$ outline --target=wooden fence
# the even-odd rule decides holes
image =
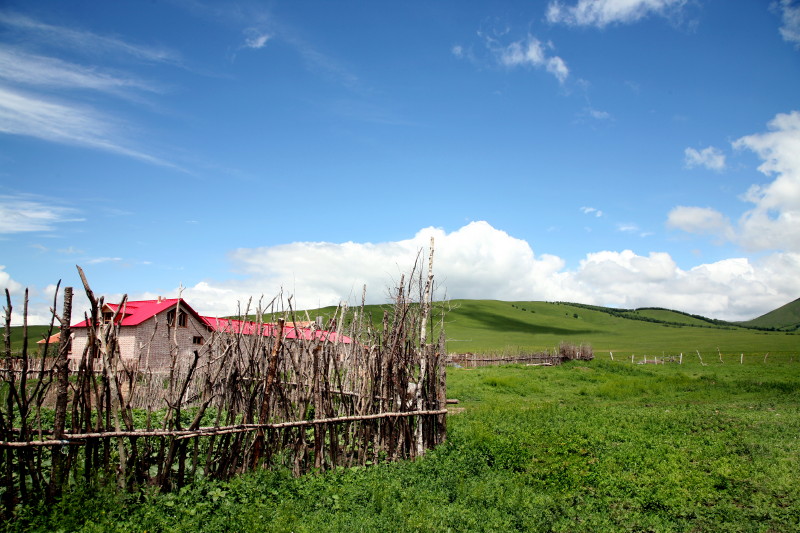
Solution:
[[[67,369],[67,345],[62,341],[58,358],[52,363],[23,354],[18,372],[2,372],[0,384],[0,495],[3,505],[0,515],[10,516],[18,502],[53,501],[68,485],[114,481],[124,491],[154,484],[167,491],[202,477],[224,479],[255,468],[287,467],[296,473],[415,457],[443,441],[446,434],[445,350],[443,329],[430,321],[431,274],[426,279],[420,274],[401,279],[393,305],[387,306],[381,327],[374,327],[359,309],[340,308],[331,323],[355,341],[349,344],[300,339],[288,340],[282,335],[284,321],[295,321],[291,308],[283,311],[285,318],[278,321],[278,335],[215,333],[203,351],[181,359],[176,348],[167,374],[126,369],[117,346],[118,326],[97,319],[102,305],[82,278],[92,306],[90,340],[77,371]],[[60,338],[69,339],[71,289],[65,289]],[[12,301],[6,292],[6,354]],[[259,316],[276,311],[274,301],[270,309],[256,311]],[[438,341],[429,344],[428,333],[436,330]]]
[[[592,347],[586,344],[578,345],[567,343],[561,343],[557,350],[528,353],[477,354],[473,353],[458,353],[448,354],[447,363],[456,366],[471,368],[475,367],[517,364],[544,366],[555,366],[570,360],[592,360],[594,356]]]

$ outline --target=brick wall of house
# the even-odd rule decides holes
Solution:
[[[186,318],[186,326],[167,327],[166,313],[162,312],[157,315],[136,326],[120,326],[118,341],[122,360],[128,364],[137,362],[139,370],[143,370],[147,367],[152,370],[168,370],[172,361],[173,337],[177,339],[178,355],[181,359],[189,358],[196,349],[203,355],[207,349],[206,343],[210,338],[210,333],[205,325],[189,313]],[[88,339],[88,328],[74,329],[70,358],[70,369],[77,370]],[[194,340],[199,340],[201,344],[196,344]]]

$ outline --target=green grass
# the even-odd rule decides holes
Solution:
[[[38,341],[46,338],[49,330],[49,326],[41,325],[30,325],[28,328],[28,350],[30,354],[36,354],[39,350]],[[15,326],[11,328],[11,346],[12,352],[21,353],[23,346],[23,330],[22,326]],[[58,332],[58,327],[54,326],[53,333]]]
[[[576,344],[587,343],[592,346],[596,354],[614,352],[615,356],[678,354],[694,354],[699,349],[705,360],[716,358],[718,348],[729,358],[745,354],[790,354],[800,352],[800,335],[761,331],[731,326],[717,326],[679,313],[663,310],[642,310],[636,313],[651,319],[685,323],[680,325],[639,320],[611,314],[605,310],[596,310],[577,305],[540,302],[508,302],[488,300],[452,300],[446,318],[448,351],[481,353],[505,350],[533,350],[553,348],[563,341]]]
[[[434,319],[437,323],[441,310],[445,309],[445,326],[448,351],[481,353],[516,352],[551,350],[562,342],[591,345],[596,353],[612,353],[621,357],[691,354],[699,350],[705,360],[718,358],[718,349],[729,359],[744,355],[785,354],[800,353],[800,332],[754,330],[725,322],[665,309],[647,308],[636,310],[624,310],[577,304],[547,302],[480,300],[453,300],[434,303]],[[376,327],[380,328],[384,306],[370,305],[365,308]],[[330,307],[308,311],[309,317],[332,315],[336,308]],[[298,313],[298,319],[305,319],[304,311]]]
[[[637,365],[608,359],[570,363],[553,368],[516,366],[449,370],[448,397],[460,398],[462,413],[448,417],[449,441],[416,462],[377,465],[294,479],[284,471],[246,474],[228,483],[202,482],[172,494],[143,493],[121,497],[109,490],[77,490],[49,509],[25,509],[17,519],[4,525],[7,531],[648,531],[798,531],[800,521],[800,360],[770,356],[766,365],[761,357],[747,357],[744,364]]]

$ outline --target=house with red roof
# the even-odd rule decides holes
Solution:
[[[144,370],[165,370],[169,368],[174,354],[180,359],[188,359],[196,350],[201,356],[208,352],[208,345],[212,335],[254,335],[275,336],[279,333],[277,325],[230,319],[201,316],[182,298],[166,299],[160,297],[155,300],[129,301],[122,304],[104,304],[100,314],[105,325],[113,320],[119,327],[117,338],[121,360],[128,366]],[[352,342],[349,337],[333,332],[318,329],[310,325],[291,323],[284,327],[282,336],[284,340],[294,341],[299,340],[348,344]],[[72,326],[74,333],[69,357],[71,369],[77,369],[88,344],[90,321],[86,320]]]

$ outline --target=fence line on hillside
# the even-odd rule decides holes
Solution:
[[[254,468],[288,467],[294,474],[415,457],[444,440],[446,433],[446,385],[443,322],[436,324],[438,338],[433,344],[426,340],[434,325],[430,313],[431,269],[426,277],[417,268],[397,286],[393,305],[385,311],[380,328],[374,328],[362,308],[350,310],[341,306],[330,322],[331,329],[354,340],[350,343],[283,338],[284,323],[295,318],[289,298],[287,309],[279,310],[280,297],[267,308],[256,308],[257,321],[280,310],[285,318],[278,321],[276,336],[213,332],[204,350],[182,359],[174,346],[168,375],[131,365],[119,356],[119,324],[100,320],[103,298],[96,299],[81,271],[85,291],[91,303],[89,341],[76,371],[68,371],[67,361],[70,326],[71,289],[64,289],[63,316],[53,316],[63,332],[58,359],[50,363],[23,353],[18,372],[3,372],[0,393],[0,495],[3,505],[0,516],[10,517],[19,502],[53,501],[71,484],[112,480],[124,491],[152,484],[168,491],[202,477],[224,479]],[[6,354],[10,353],[11,298],[6,290]]]
[[[677,354],[667,355],[666,354],[658,355],[643,354],[639,356],[632,353],[629,357],[623,355],[621,361],[628,361],[633,364],[683,364],[684,360],[684,353],[681,352]],[[718,347],[717,352],[717,360],[711,363],[704,361],[703,357],[699,350],[694,350],[697,357],[697,362],[702,366],[707,366],[710,364],[724,364],[731,361],[738,362],[740,365],[745,363],[745,356],[744,352],[728,354],[724,354]],[[771,352],[766,352],[763,356],[763,363],[767,364]],[[789,363],[793,362],[796,354],[782,354],[789,357]],[[609,359],[615,362],[614,351],[609,351]],[[755,358],[761,359],[761,354],[756,355],[749,356],[751,360]],[[617,353],[618,359],[621,355]],[[800,356],[797,360],[800,361]]]
[[[501,354],[493,353],[484,354],[470,353],[452,353],[447,356],[447,362],[451,365],[471,368],[475,367],[514,364],[525,364],[531,366],[555,366],[570,360],[591,360],[595,357],[591,346],[587,344],[578,345],[563,342],[551,351],[542,351],[530,353],[505,353]]]

